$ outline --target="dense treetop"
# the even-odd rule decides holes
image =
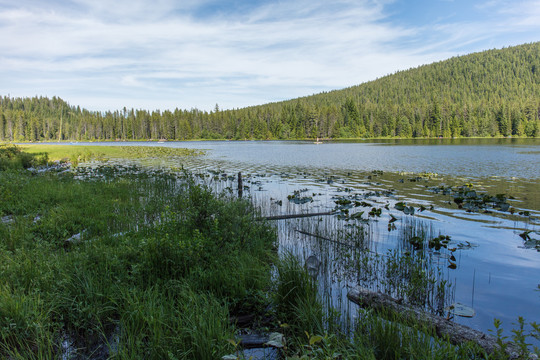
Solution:
[[[458,57],[389,75],[357,86],[281,102],[233,110],[220,110],[218,105],[210,112],[196,110],[153,111],[126,109],[110,112],[93,112],[70,105],[56,97],[13,98],[7,97],[0,98],[0,141],[79,140],[112,140],[163,139],[174,140],[197,139],[284,139],[329,138],[410,137],[540,136],[540,42],[495,50],[491,50]]]

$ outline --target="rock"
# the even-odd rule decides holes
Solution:
[[[318,259],[316,255],[311,255],[306,259],[305,266],[310,276],[314,277],[318,274],[319,268],[321,264],[320,260]]]
[[[242,351],[242,357],[239,358],[241,359],[264,360],[276,360],[280,358],[278,349],[274,348],[255,348],[251,349],[246,349]]]
[[[280,333],[276,332],[273,332],[269,334],[269,341],[268,341],[263,345],[278,348],[282,348],[285,346],[286,342],[284,335]]]
[[[79,233],[76,234],[65,240],[66,243],[71,243],[73,244],[80,243],[84,234],[86,233],[86,230],[84,230]]]
[[[1,222],[4,224],[10,224],[14,222],[14,217],[11,215],[7,215],[9,216],[5,216],[1,218]]]

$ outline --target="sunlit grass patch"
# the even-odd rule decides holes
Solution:
[[[152,146],[110,146],[88,145],[52,145],[30,144],[19,145],[24,151],[30,154],[38,154],[47,153],[51,161],[64,159],[68,159],[73,162],[81,162],[93,160],[117,159],[121,158],[128,159],[137,159],[175,157],[202,155],[203,151],[199,150],[179,148]]]

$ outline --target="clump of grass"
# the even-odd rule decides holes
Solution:
[[[4,171],[10,169],[12,170],[25,169],[36,166],[46,165],[48,161],[48,157],[47,153],[41,152],[37,152],[33,154],[28,153],[21,150],[18,146],[10,144],[0,144],[0,171]]]
[[[277,305],[277,312],[281,321],[294,327],[296,331],[306,331],[310,333],[320,333],[324,332],[323,319],[323,309],[318,297],[316,284],[303,267],[295,256],[290,253],[286,253],[277,266],[277,280],[275,292],[275,301]]]
[[[343,333],[340,326],[340,313],[329,308],[325,311],[318,293],[316,284],[299,262],[292,254],[286,253],[277,268],[277,284],[275,292],[276,310],[282,324],[291,341],[286,352],[293,359],[321,359],[336,358],[359,359],[398,359],[402,358],[413,359],[482,359],[486,355],[474,345],[454,346],[442,339],[437,339],[431,329],[423,328],[410,324],[404,325],[405,321],[395,314],[381,316],[371,311],[361,312],[350,333]]]
[[[358,319],[353,341],[372,350],[376,359],[483,359],[487,356],[484,351],[474,344],[467,344],[455,346],[444,340],[438,338],[433,334],[431,329],[415,326],[404,325],[405,321],[401,319],[399,314],[378,314],[366,310]]]
[[[53,336],[54,332],[53,324],[48,320],[52,312],[40,297],[22,293],[13,290],[6,284],[2,284],[0,288],[0,354],[4,354],[7,358],[32,359],[37,358],[52,358],[55,340]]]
[[[118,306],[120,310],[118,349],[118,358],[123,359],[143,358],[150,359],[161,359],[165,358],[182,359],[214,359],[227,351],[229,347],[227,339],[233,338],[233,328],[227,320],[228,316],[228,308],[213,295],[193,291],[187,283],[180,282],[175,284],[170,284],[166,287],[156,286],[140,291],[123,290],[119,297],[122,301]]]
[[[519,359],[529,359],[538,358],[540,355],[540,349],[536,346],[532,347],[532,344],[527,342],[533,339],[540,340],[540,325],[535,322],[527,324],[526,323],[524,318],[520,316],[517,321],[517,323],[513,323],[514,327],[511,331],[512,333],[510,342],[507,342],[508,336],[503,335],[502,321],[496,318],[493,320],[495,329],[489,329],[497,339],[497,344],[498,346],[491,355],[490,359],[508,359],[508,348],[512,345],[512,350]],[[525,329],[527,325],[529,325],[529,329]]]

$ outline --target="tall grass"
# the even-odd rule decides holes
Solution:
[[[32,154],[24,152],[18,147],[14,145],[8,144],[0,144],[0,171],[11,169],[19,169],[23,168],[26,169],[35,166],[43,165],[47,164],[48,160],[48,153],[40,151],[36,151],[36,152]]]
[[[85,172],[35,175],[17,170],[0,171],[0,215],[11,219],[0,225],[0,357],[23,359],[51,359],[66,356],[163,359],[215,359],[227,353],[234,329],[229,321],[230,305],[239,308],[245,299],[268,288],[270,283],[270,264],[274,258],[275,232],[264,222],[254,221],[255,211],[247,201],[237,201],[224,195],[215,195],[209,189],[197,185],[184,174],[131,168],[125,171],[103,167]]]

